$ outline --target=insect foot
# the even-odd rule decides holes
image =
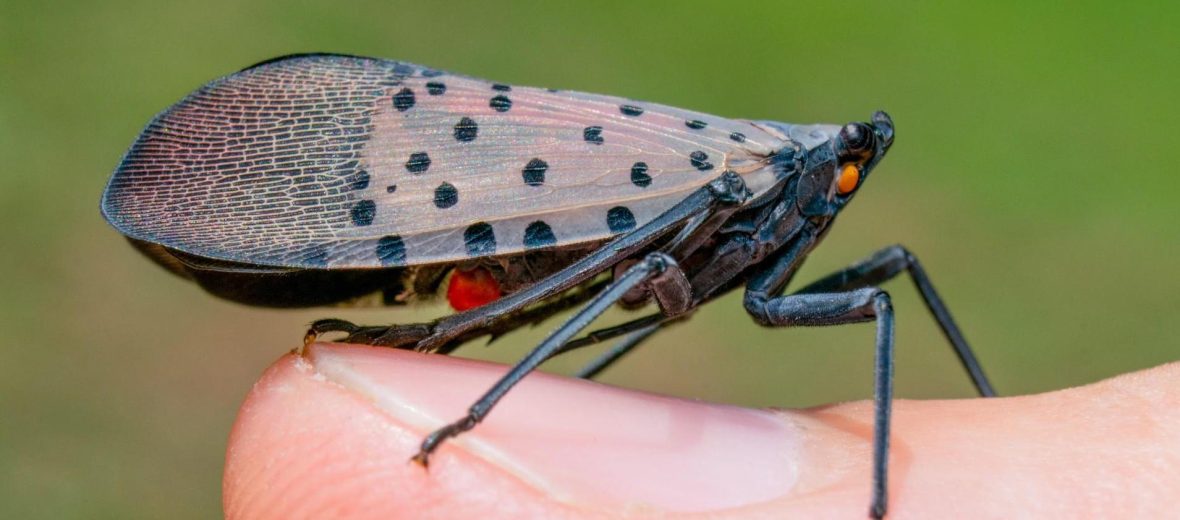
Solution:
[[[302,356],[308,346],[315,342],[324,334],[334,332],[342,332],[351,335],[359,329],[360,327],[348,321],[336,319],[321,319],[312,323],[304,336],[302,346],[296,350],[297,354]]]
[[[446,440],[472,429],[485,418],[495,405],[513,387],[545,361],[553,356],[579,332],[591,323],[631,289],[662,275],[672,269],[679,269],[674,260],[666,254],[657,252],[649,254],[640,262],[631,267],[618,279],[590,300],[583,308],[549,336],[518,363],[469,408],[468,412],[464,417],[433,432],[424,440],[418,454],[412,459],[423,466],[427,464],[429,454]]]
[[[401,348],[415,348],[421,340],[431,335],[432,331],[432,325],[423,323],[388,326],[359,326],[345,320],[333,319],[323,319],[312,323],[304,338],[304,346],[301,351],[327,333],[340,332],[347,334],[338,342],[357,344]]]
[[[468,416],[433,432],[424,439],[418,452],[410,460],[426,469],[429,465],[429,455],[444,441],[448,438],[454,437],[475,427],[479,419],[471,412]]]

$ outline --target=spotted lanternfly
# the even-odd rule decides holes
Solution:
[[[885,511],[886,467],[892,387],[893,313],[888,294],[876,286],[907,271],[982,395],[994,395],[989,382],[916,258],[901,246],[887,247],[855,265],[786,294],[787,283],[893,143],[894,125],[884,111],[849,125],[803,125],[731,119],[617,97],[493,83],[402,62],[337,55],[297,55],[270,60],[210,82],[153,118],[128,150],[102,196],[102,214],[143,253],[220,297],[261,306],[307,306],[353,302],[376,294],[386,304],[409,302],[442,292],[458,312],[428,323],[361,327],[338,319],[314,322],[307,341],[327,332],[345,332],[344,341],[445,353],[476,337],[499,334],[577,305],[580,309],[471,407],[467,416],[428,435],[414,459],[424,465],[441,442],[476,426],[510,387],[552,355],[620,335],[622,343],[581,374],[588,378],[666,324],[726,292],[744,287],[746,311],[762,326],[783,327],[876,321],[875,433],[870,513],[879,518]],[[660,311],[580,338],[573,337],[612,304],[637,307],[653,301]]]

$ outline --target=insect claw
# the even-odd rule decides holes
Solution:
[[[426,452],[421,450],[413,456],[410,461],[416,464],[425,470],[429,468],[429,454]]]
[[[303,338],[302,346],[293,351],[298,355],[303,356],[309,346],[320,339],[323,334],[331,332],[345,332],[353,335],[360,327],[350,322],[337,319],[322,319],[314,322],[310,325]]]
[[[309,328],[304,337],[301,345],[292,351],[299,357],[303,357],[305,353],[312,343],[314,343],[319,337],[319,333],[314,329]]]

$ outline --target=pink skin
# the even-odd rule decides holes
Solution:
[[[224,480],[224,505],[227,518],[568,518],[698,516],[736,518],[864,518],[868,507],[871,403],[859,402],[795,411],[754,410],[664,397],[544,374],[530,375],[473,431],[444,445],[433,457],[428,471],[408,461],[426,432],[460,416],[473,399],[505,371],[500,365],[386,349],[316,344],[302,357],[284,356],[263,375],[243,405],[229,442]],[[899,401],[895,403],[890,495],[890,518],[1161,518],[1173,513],[1180,496],[1180,362],[1079,388],[1038,395],[985,400]]]

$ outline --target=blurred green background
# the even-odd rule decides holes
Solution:
[[[331,51],[401,59],[505,82],[608,93],[741,118],[843,123],[887,108],[898,125],[896,146],[798,278],[808,280],[894,242],[908,245],[923,261],[1002,393],[1015,394],[1061,389],[1180,358],[1176,319],[1180,223],[1176,133],[1180,119],[1180,20],[1176,3],[1090,2],[1060,9],[1021,2],[949,7],[936,3],[815,6],[773,2],[707,3],[279,2],[54,2],[1,0],[0,16],[0,218],[7,230],[0,251],[0,324],[6,338],[0,369],[0,518],[204,518],[219,515],[223,449],[237,406],[263,368],[298,343],[307,321],[328,315],[372,323],[421,319],[445,311],[437,306],[413,311],[259,310],[215,300],[137,255],[98,215],[99,194],[121,154],[150,116],[210,79],[270,57],[294,52]],[[870,396],[872,325],[772,332],[752,325],[733,294],[662,335],[604,377],[613,384],[745,405],[804,406]],[[897,393],[906,398],[967,397],[972,389],[907,280],[890,283],[898,314]],[[511,362],[547,329],[548,325],[460,354]],[[590,353],[553,362],[550,369],[569,372]]]

